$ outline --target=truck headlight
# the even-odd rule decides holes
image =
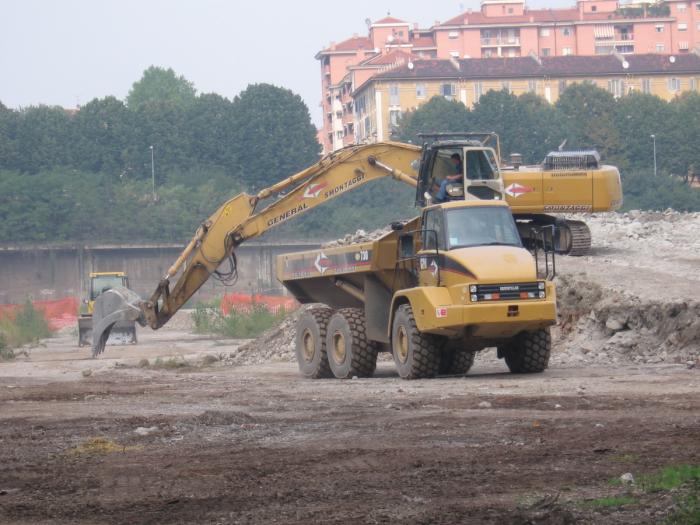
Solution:
[[[538,286],[540,290],[544,290],[545,288],[545,284],[544,282],[540,282],[539,281]]]
[[[475,294],[477,291],[477,286],[475,285],[471,285],[469,288],[471,294]]]
[[[471,301],[473,302],[477,302],[478,300],[478,298],[476,294],[472,294],[471,297]]]
[[[539,293],[539,297],[540,299],[544,299],[546,297],[546,293],[544,291],[540,291]]]

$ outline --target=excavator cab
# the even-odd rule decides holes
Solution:
[[[477,134],[469,133],[459,133],[420,135],[427,139],[422,148],[416,196],[416,205],[422,207],[437,202],[456,200],[503,200],[503,183],[498,162],[499,154],[498,137],[494,134]],[[495,149],[489,143],[495,136]]]

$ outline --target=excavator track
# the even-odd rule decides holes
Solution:
[[[561,225],[560,228],[562,231],[562,252],[568,255],[575,256],[579,256],[587,254],[591,247],[591,233],[589,228],[585,222],[574,220],[566,220],[565,224]]]

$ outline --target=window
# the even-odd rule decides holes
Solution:
[[[641,89],[642,93],[649,94],[651,93],[651,84],[650,79],[642,79],[641,84]]]
[[[548,28],[541,28],[539,33],[540,35],[540,37],[549,37],[550,35],[550,29]]]
[[[683,3],[679,3],[677,6],[678,13],[679,12],[683,13],[686,11],[687,5]]]
[[[565,27],[561,29],[561,34],[564,36],[571,36],[572,32],[572,29],[569,27]]]
[[[511,212],[507,207],[478,206],[450,209],[446,213],[446,232],[449,239],[449,250],[463,247],[491,245],[522,246],[516,225]],[[441,231],[444,229],[440,220]]]
[[[656,24],[655,27],[655,31],[658,33],[663,33],[664,31],[664,25],[662,24]]]
[[[399,126],[399,122],[401,117],[401,111],[399,110],[390,110],[389,115],[390,125],[392,128],[396,128]]]
[[[459,58],[459,54],[460,55],[458,51],[451,51],[449,55],[455,58]]]
[[[699,12],[700,10],[700,2],[699,2],[695,4],[696,6],[696,8]]]
[[[690,90],[693,91],[697,91],[698,89],[698,85],[697,78],[691,78],[690,81]]]
[[[559,80],[558,85],[559,93],[560,97],[561,95],[565,90],[567,87],[567,81],[565,80]]]
[[[680,91],[681,86],[680,79],[672,77],[668,79],[668,87],[669,91],[674,92]]]
[[[551,52],[550,48],[542,48],[541,51],[541,53],[543,57],[547,57],[550,56]]]
[[[442,84],[441,88],[441,92],[442,96],[446,98],[447,100],[451,100],[454,98],[455,94],[455,85],[450,83],[446,84]]]
[[[502,81],[502,90],[509,92],[511,91],[511,85],[510,81]]]
[[[625,87],[623,81],[619,79],[608,80],[608,89],[611,94],[616,98],[621,97],[624,93]]]
[[[483,57],[485,58],[489,58],[493,56],[493,50],[491,49],[485,49],[483,52]]]
[[[594,12],[598,11],[597,10],[597,6],[596,5],[592,5],[591,7],[591,11]]]
[[[459,35],[460,34],[456,31],[450,31],[448,34],[448,38],[451,39],[457,39]]]
[[[422,83],[418,84],[416,84],[416,96],[418,99],[422,99],[426,97],[426,85]]]
[[[426,212],[424,216],[423,246],[425,250],[444,249],[443,222],[442,209],[434,209]]]
[[[572,52],[572,48],[568,47],[564,47],[562,50],[563,57],[564,56],[568,56],[573,54]]]
[[[389,86],[390,104],[392,106],[400,106],[399,87],[397,84],[393,84]]]
[[[662,43],[657,43],[656,46],[656,52],[659,53],[663,53],[665,50],[665,45]]]
[[[678,30],[681,31],[686,31],[687,29],[687,24],[685,23],[678,23]]]
[[[474,101],[475,103],[479,101],[483,93],[483,87],[481,82],[479,81],[478,81],[474,83]]]
[[[536,93],[537,91],[537,80],[531,79],[529,80],[528,81],[528,92],[532,93]]]

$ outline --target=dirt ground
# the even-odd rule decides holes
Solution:
[[[240,349],[242,342],[198,336],[190,333],[184,316],[157,332],[140,329],[138,346],[110,347],[95,361],[75,345],[76,335],[65,332],[13,361],[0,364],[0,524],[203,523],[360,523],[625,524],[662,523],[675,513],[688,488],[648,494],[639,483],[620,484],[620,477],[629,473],[637,480],[671,465],[700,465],[700,324],[694,315],[700,278],[700,215],[590,217],[595,242],[591,257],[559,259],[562,311],[567,317],[556,331],[551,367],[541,375],[511,375],[491,350],[480,355],[468,376],[412,381],[399,380],[390,361],[381,360],[374,379],[340,380],[302,380],[285,343],[258,363]]]
[[[631,487],[611,486],[608,481],[630,471],[635,476],[675,464],[700,464],[700,372],[682,365],[558,368],[533,376],[507,374],[502,362],[482,359],[468,376],[409,382],[398,379],[390,362],[381,362],[375,378],[344,381],[300,379],[294,364],[281,363],[236,367],[198,364],[202,357],[230,351],[233,344],[166,329],[154,334],[141,330],[139,346],[109,347],[101,359],[90,360],[87,350],[76,350],[71,333],[54,339],[25,358],[0,365],[0,523],[635,523],[655,522],[673,511],[671,497],[647,501]],[[591,506],[591,500],[622,494],[635,494],[640,503],[613,509]],[[154,368],[157,355],[167,364],[174,355],[197,367]],[[144,355],[152,362],[148,369],[137,366]]]

